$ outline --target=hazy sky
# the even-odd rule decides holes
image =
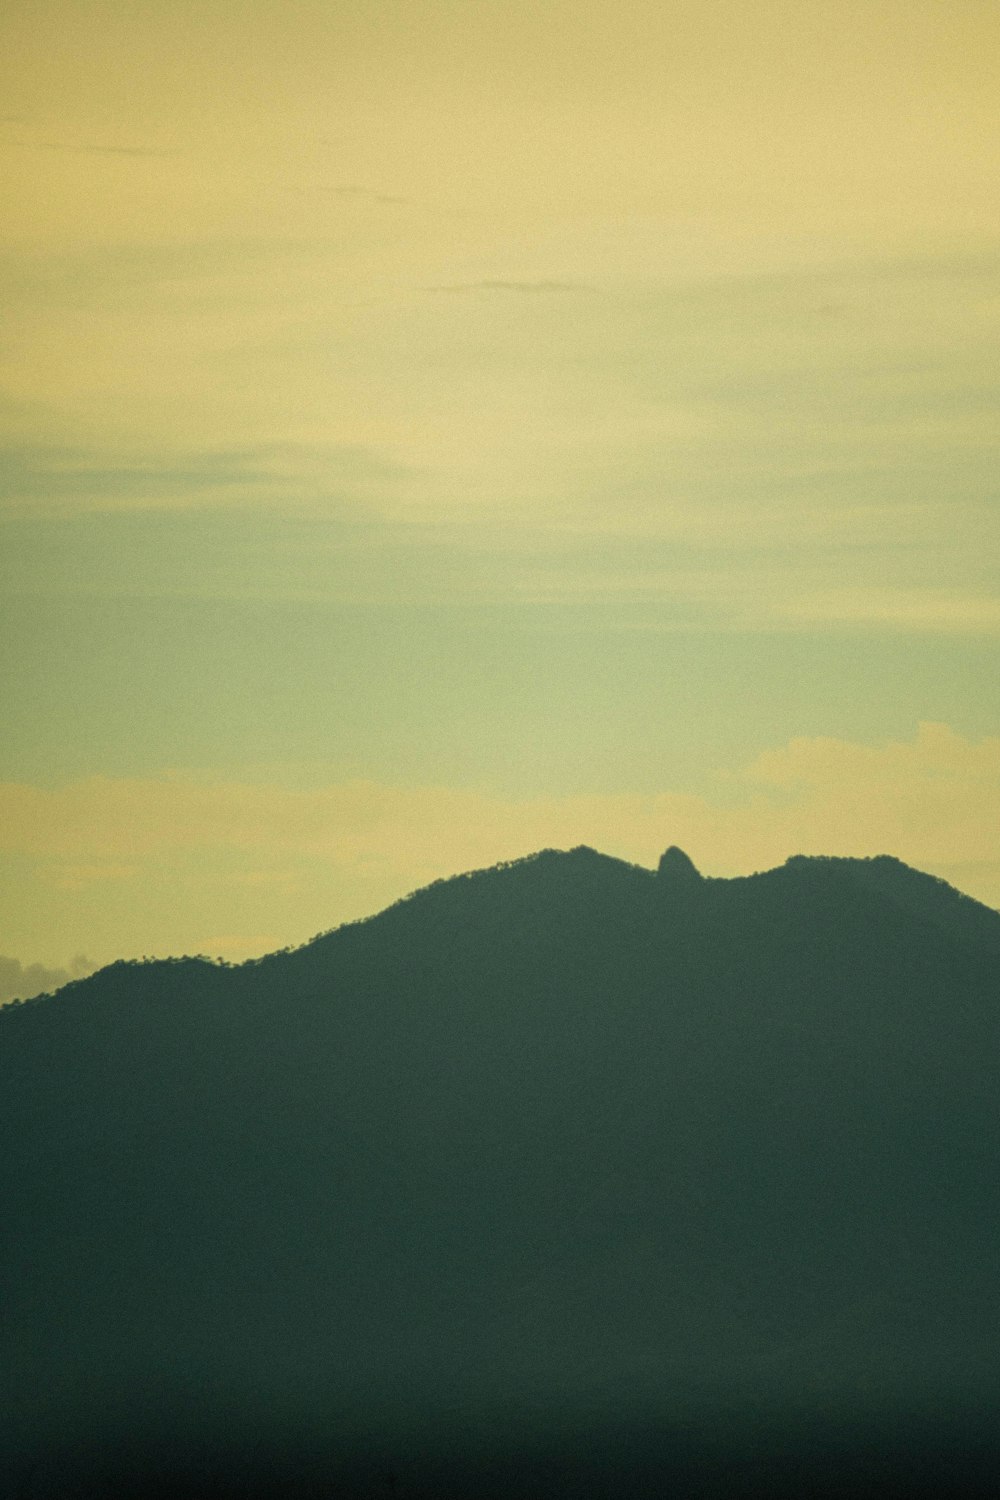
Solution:
[[[743,873],[800,852],[895,853],[1000,906],[1000,523],[997,504],[1000,313],[1000,10],[994,0],[623,1],[410,0],[18,2],[0,24],[3,340],[0,349],[0,692],[0,951],[26,964],[189,950],[243,957],[365,913],[428,879],[551,844],[587,843],[645,862],[679,841],[708,873]]]

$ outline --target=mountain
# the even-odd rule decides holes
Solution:
[[[3,1301],[0,1455],[7,1492],[21,1500],[78,1495],[656,1495],[994,1493],[1000,1467],[995,1415],[1000,1389],[1000,1134],[997,1123],[1000,915],[897,861],[800,858],[748,879],[704,879],[681,850],[668,849],[655,873],[579,847],[436,883],[372,918],[237,968],[197,959],[115,964],[50,996],[0,1011],[0,1285]]]

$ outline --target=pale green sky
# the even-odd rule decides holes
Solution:
[[[720,875],[755,868],[794,852],[897,853],[1000,905],[1000,544],[998,513],[1000,14],[993,0],[635,3],[391,0],[376,4],[117,3],[19,3],[0,25],[3,346],[0,350],[0,655],[5,728],[0,756],[0,951],[26,962],[198,949],[244,956],[371,910],[426,879],[565,840],[645,859],[684,833],[694,858]],[[777,783],[759,771],[768,755],[790,768]]]

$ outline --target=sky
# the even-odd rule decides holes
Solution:
[[[519,0],[19,0],[0,21],[3,342],[0,346],[0,965],[71,973],[119,957],[199,952],[240,960],[368,914],[429,880],[548,847],[585,843],[646,864],[678,842],[709,875],[749,874],[798,852],[898,856],[1000,907],[1000,522],[997,502],[1000,281],[999,11],[993,0],[696,0],[555,0],[543,6]]]

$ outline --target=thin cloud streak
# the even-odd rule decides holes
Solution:
[[[597,288],[585,283],[550,279],[528,280],[502,279],[482,279],[474,282],[458,283],[426,287],[429,292],[447,294],[472,294],[485,291],[493,291],[530,294],[559,293],[593,293]]]
[[[154,158],[176,157],[187,154],[178,148],[158,148],[134,146],[122,146],[93,143],[76,143],[56,141],[22,142],[22,144],[38,149],[92,155],[116,155],[129,157]]]
[[[342,184],[334,187],[333,192],[339,197],[343,198],[364,200],[386,205],[408,205],[412,200],[402,195],[390,194],[352,184]]]

